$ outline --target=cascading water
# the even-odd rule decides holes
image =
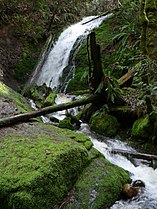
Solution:
[[[38,76],[33,76],[31,82],[33,82],[40,86],[44,83],[49,87],[53,88],[51,89],[56,89],[59,85],[59,80],[62,76],[63,71],[66,66],[68,65],[70,53],[76,41],[81,42],[88,34],[91,30],[99,26],[102,22],[105,19],[111,15],[109,15],[98,18],[96,18],[93,16],[85,18],[80,22],[71,26],[64,31],[60,36],[58,40],[50,52],[48,57],[40,72],[38,72]],[[90,22],[91,19],[95,19],[94,20]],[[82,24],[85,23],[87,24]]]
[[[114,154],[113,156],[110,152],[111,149],[120,149],[128,151],[135,151],[134,149],[130,147],[125,143],[115,139],[112,139],[105,137],[100,137],[103,138],[103,142],[99,140],[101,139],[100,138],[99,136],[92,133],[91,133],[87,124],[82,124],[81,132],[88,134],[91,139],[93,143],[95,148],[101,152],[109,161],[129,171],[132,179],[133,181],[139,179],[146,183],[145,184],[146,186],[144,191],[139,197],[131,199],[127,201],[125,201],[121,200],[116,202],[110,209],[157,209],[157,169],[155,170],[139,160],[135,160],[133,164],[131,161],[130,161],[125,157],[118,154]]]
[[[138,160],[133,162],[134,164],[125,157],[118,154],[114,155],[110,154],[109,150],[113,148],[121,149],[125,150],[134,151],[131,147],[127,146],[126,144],[115,139],[103,138],[103,143],[100,138],[100,137],[90,132],[87,124],[82,124],[80,131],[88,134],[91,139],[93,143],[95,148],[99,150],[109,161],[127,170],[131,173],[131,178],[134,180],[140,179],[140,180],[144,181],[146,186],[144,191],[139,197],[126,201],[121,200],[116,202],[110,209],[157,209],[157,169],[155,170],[144,163]],[[45,83],[53,89],[59,86],[59,79],[61,76],[64,69],[68,64],[70,52],[72,48],[78,37],[82,36],[86,36],[90,30],[100,25],[100,24],[106,17],[101,18],[83,25],[82,26],[83,21],[87,21],[92,18],[90,17],[70,27],[62,33],[54,47],[51,51],[46,62],[43,67],[38,77],[35,81],[39,86]],[[59,94],[56,102],[57,104],[72,100],[71,96],[66,97],[64,94]],[[63,119],[64,115],[64,111],[60,113],[56,113],[55,117]]]

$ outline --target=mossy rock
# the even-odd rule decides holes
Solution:
[[[73,189],[73,202],[66,204],[65,205],[64,209],[77,209],[81,208],[86,209],[92,209],[90,208],[98,209],[107,208],[111,206],[120,196],[122,189],[123,185],[126,183],[130,183],[131,181],[128,172],[121,168],[112,164],[107,160],[103,157],[100,157],[96,159],[92,161],[92,162],[89,166],[85,168],[83,172],[77,181]]]
[[[71,118],[69,117],[67,117],[65,118],[59,122],[59,127],[62,128],[66,128],[72,130],[74,130],[74,127],[71,122]]]
[[[34,85],[28,89],[27,90],[25,93],[25,96],[30,98],[33,99],[33,100],[38,108],[41,108],[47,106],[53,105],[55,103],[56,93],[52,92],[51,88],[46,86],[46,84],[44,84],[41,86]]]
[[[87,149],[81,143],[75,142],[75,140],[69,137],[70,133],[66,135],[66,130],[60,132],[60,129],[51,125],[47,125],[40,123],[35,124],[23,124],[16,126],[16,130],[14,127],[6,129],[1,133],[0,142],[0,159],[1,163],[0,170],[1,174],[0,183],[0,191],[1,209],[11,208],[22,209],[51,209],[56,203],[60,202],[71,188],[84,168],[89,164],[91,157],[89,158]],[[86,142],[87,136],[74,133],[75,138],[86,138],[82,140]]]
[[[104,112],[100,112],[98,111],[94,114],[93,114],[90,120],[90,127],[92,131],[96,131],[95,132],[106,136],[113,137],[116,135],[119,127],[119,124],[117,120],[114,116],[107,114]]]
[[[55,102],[55,98],[56,100],[57,94],[52,92],[46,97],[46,98],[44,102],[44,106],[47,107],[45,106],[50,106],[54,104]]]
[[[146,117],[142,118],[140,118],[134,122],[131,132],[132,136],[133,136],[140,139],[149,139],[149,138],[151,135],[153,130],[149,120],[148,114]]]
[[[31,111],[32,109],[29,103],[25,98],[15,91],[10,88],[6,85],[4,83],[0,82],[0,105],[1,105],[3,101],[5,107],[8,106],[8,109],[5,110],[6,114],[5,112],[6,116],[8,111],[9,114],[13,114],[22,113],[27,111]],[[0,108],[2,109],[1,112],[2,112],[4,108],[2,107]],[[3,116],[0,113],[1,117]]]

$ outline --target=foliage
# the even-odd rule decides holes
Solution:
[[[122,93],[117,79],[115,77],[111,76],[110,70],[109,72],[108,70],[108,74],[105,74],[102,81],[101,82],[98,87],[96,91],[96,93],[105,93],[106,96],[107,94],[107,101],[110,102],[114,103],[116,98],[120,98]]]

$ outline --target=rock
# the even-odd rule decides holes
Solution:
[[[87,136],[83,134],[78,134],[72,131],[67,132],[51,125],[40,123],[32,124],[34,123],[24,123],[16,126],[6,128],[0,132],[0,160],[2,163],[0,170],[1,175],[0,182],[0,191],[1,209],[9,208],[24,209],[51,209],[56,203],[60,202],[72,187],[78,177],[83,170],[90,162],[89,155],[87,150],[82,143],[77,142],[81,137],[84,142],[87,141]]]
[[[134,187],[145,187],[145,183],[141,180],[137,180],[133,182],[132,185]]]
[[[150,136],[153,130],[152,131],[152,126],[149,120],[148,114],[147,116],[143,117],[145,118],[140,118],[134,122],[131,132],[132,136],[133,136],[140,139],[147,140]]]
[[[124,184],[122,191],[122,198],[127,199],[133,198],[133,197],[137,196],[138,192],[138,189],[137,188],[132,186],[133,185],[128,184]]]
[[[44,107],[53,105],[55,102],[55,101],[57,94],[53,92],[50,92],[50,93],[46,98],[43,105]]]
[[[63,120],[59,121],[59,127],[62,128],[66,128],[72,130],[74,130],[74,127],[71,122],[71,118],[69,117],[64,118]]]
[[[117,120],[114,116],[107,114],[104,112],[98,112],[97,110],[97,112],[93,114],[90,120],[90,127],[92,131],[96,131],[95,132],[106,136],[113,137],[116,135],[119,127],[119,124]]]
[[[65,204],[64,209],[71,209],[69,208],[78,209],[82,208],[85,209],[90,208],[99,209],[104,208],[108,208],[119,198],[121,191],[123,183],[128,183],[131,181],[129,176],[127,172],[123,169],[116,166],[112,164],[107,160],[104,157],[100,156],[99,158],[95,158],[88,167],[86,167],[81,175],[77,181],[73,189],[73,201]]]
[[[135,181],[131,183],[133,184],[126,184],[123,186],[122,193],[122,197],[125,199],[130,199],[140,194],[141,192],[142,194],[142,188],[145,188],[145,183],[141,180],[135,180]]]

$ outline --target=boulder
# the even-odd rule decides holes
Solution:
[[[136,138],[145,140],[149,139],[150,135],[151,136],[153,129],[152,125],[150,123],[148,115],[146,116],[138,119],[134,122],[131,132],[132,136],[136,137]]]
[[[100,156],[100,157],[93,159],[93,160],[89,166],[85,168],[83,172],[79,177],[72,191],[72,198],[69,199],[69,201],[64,202],[64,209],[81,209],[79,208],[88,209],[92,208],[96,209],[107,208],[111,206],[120,196],[122,189],[123,184],[124,184],[131,181],[129,176],[127,172],[123,169],[116,166],[112,164],[107,160],[104,157]]]
[[[90,120],[90,126],[91,130],[99,134],[106,135],[104,136],[114,137],[117,133],[119,126],[119,124],[117,120],[114,116],[104,113],[106,112],[101,112],[97,111],[97,112],[93,114]]]
[[[51,125],[47,125],[40,123],[24,123],[19,125],[3,129],[0,133],[0,160],[2,163],[0,169],[1,176],[0,181],[0,191],[1,209],[11,208],[22,209],[50,209],[57,203],[61,201],[71,188],[85,167],[89,164],[90,160],[88,152],[82,142],[76,142],[82,139],[84,143],[90,140],[86,135],[69,132],[64,131],[60,133],[60,129]]]

